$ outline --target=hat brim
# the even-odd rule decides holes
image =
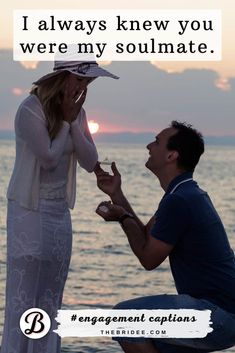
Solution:
[[[102,68],[98,66],[99,67],[91,68],[84,74],[80,73],[81,72],[78,73],[72,70],[66,69],[57,70],[43,76],[33,83],[33,84],[38,85],[42,83],[42,82],[55,76],[65,71],[69,72],[74,75],[81,77],[94,78],[94,79],[98,77],[109,77],[115,79],[119,79],[119,77]]]

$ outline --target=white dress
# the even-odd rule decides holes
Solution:
[[[20,198],[13,199],[9,198],[8,203],[7,226],[7,270],[5,319],[1,350],[1,353],[60,353],[60,337],[52,331],[57,327],[54,319],[57,315],[57,311],[61,306],[63,291],[68,272],[71,254],[72,240],[72,231],[70,213],[68,205],[67,192],[68,177],[71,155],[75,151],[79,161],[91,171],[97,160],[97,152],[88,130],[86,120],[84,120],[83,137],[88,142],[78,145],[75,132],[69,132],[69,124],[65,123],[62,129],[53,142],[49,141],[46,125],[40,120],[36,133],[29,134],[33,126],[21,126],[26,114],[18,114],[16,125],[16,161],[15,166],[20,164],[19,159],[22,155],[17,149],[17,137],[23,140],[32,149],[37,161],[40,161],[39,188],[37,203],[37,209],[31,209],[23,206]],[[29,339],[20,330],[19,321],[23,312],[32,307],[37,307],[46,311],[52,320],[52,326],[48,334],[40,339]],[[26,106],[32,102],[31,111],[39,102],[37,97],[29,97],[25,102]],[[31,119],[37,119],[32,112]],[[14,169],[12,178],[18,172]],[[50,150],[53,155],[50,160]],[[24,171],[27,173],[27,164]],[[45,148],[49,151],[45,154]]]

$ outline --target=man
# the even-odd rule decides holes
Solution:
[[[184,309],[211,310],[211,318],[213,331],[204,338],[177,339],[117,338],[124,352],[129,353],[190,353],[209,352],[224,349],[235,345],[235,260],[233,252],[230,247],[223,225],[207,193],[200,189],[193,179],[193,172],[204,150],[204,143],[201,134],[188,125],[173,121],[170,127],[165,129],[157,135],[155,140],[147,146],[150,156],[145,166],[158,178],[165,193],[155,214],[144,226],[134,212],[124,195],[121,188],[121,177],[114,162],[112,166],[113,175],[103,171],[97,172],[97,184],[102,191],[110,196],[111,201],[101,203],[95,211],[107,221],[119,221],[128,239],[131,248],[145,269],[151,270],[157,267],[169,256],[170,264],[178,295],[159,295],[134,299],[118,304],[115,308],[122,309]]]

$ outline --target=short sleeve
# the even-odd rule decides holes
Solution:
[[[186,232],[189,227],[190,223],[190,211],[185,199],[177,195],[171,194],[165,196],[161,201],[158,209],[155,215],[155,222],[151,231],[151,235],[157,239],[170,244],[175,245],[178,241]]]

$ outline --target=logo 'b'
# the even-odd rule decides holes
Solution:
[[[29,338],[34,339],[38,339],[44,337],[48,332],[51,326],[51,322],[50,318],[47,313],[43,310],[38,308],[30,308],[22,314],[20,321],[20,327],[23,334]]]

